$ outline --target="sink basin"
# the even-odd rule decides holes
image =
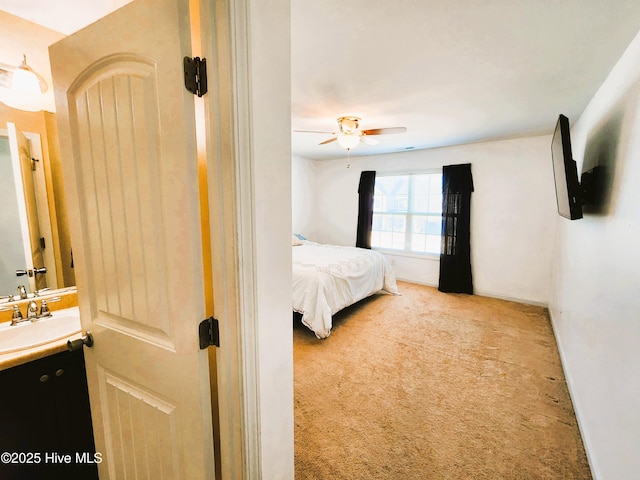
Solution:
[[[53,311],[51,317],[41,319],[34,322],[27,321],[14,326],[7,322],[0,326],[0,355],[24,350],[49,343],[53,341],[67,338],[81,331],[79,312],[77,307]]]

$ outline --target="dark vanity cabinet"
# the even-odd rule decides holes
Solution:
[[[74,352],[64,352],[0,371],[0,453],[3,457],[0,466],[0,479],[13,480],[60,478],[89,480],[98,478],[85,370],[82,349]]]

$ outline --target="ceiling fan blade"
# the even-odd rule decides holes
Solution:
[[[337,139],[338,138],[334,137],[333,138],[326,140],[318,144],[321,145],[322,145],[330,143],[336,141]]]
[[[369,145],[376,145],[380,143],[381,142],[377,140],[368,136],[369,135],[362,135],[361,140],[363,142]]]
[[[293,130],[294,133],[309,133],[328,134],[335,134],[335,132],[319,131],[298,130]]]
[[[407,131],[406,127],[393,127],[389,128],[383,128],[363,130],[364,135],[373,135],[392,134],[403,133]]]

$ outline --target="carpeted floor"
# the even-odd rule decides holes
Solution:
[[[329,338],[320,341],[298,321],[294,327],[295,411],[295,457],[296,479],[591,479],[591,475],[569,397],[548,315],[543,308],[477,296],[443,294],[434,288],[399,282],[400,296],[376,295],[334,316],[334,328]]]

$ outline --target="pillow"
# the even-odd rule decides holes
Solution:
[[[298,246],[303,244],[303,243],[297,236],[292,234],[292,246]]]

